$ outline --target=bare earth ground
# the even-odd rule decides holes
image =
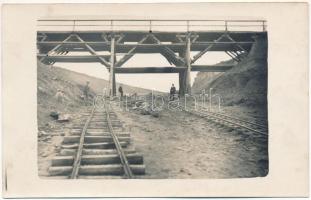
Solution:
[[[268,164],[267,149],[267,138],[259,136],[255,137],[253,133],[242,134],[236,131],[228,132],[228,129],[216,126],[202,118],[180,111],[171,111],[167,110],[161,111],[159,119],[149,115],[142,115],[137,111],[123,111],[119,109],[114,109],[120,120],[124,122],[125,130],[131,132],[132,141],[137,151],[143,155],[146,168],[146,173],[145,178],[229,178],[266,176]],[[85,116],[80,116],[81,112],[87,112],[87,107],[85,109],[72,115],[73,120],[64,124],[55,122],[54,128],[46,130],[47,135],[42,135],[38,137],[38,161],[39,175],[43,177],[47,177],[51,159],[59,152],[63,136],[68,134],[72,125],[81,121],[85,121]],[[228,108],[223,110],[229,110],[234,108]],[[246,116],[249,114],[244,110]]]
[[[249,177],[264,176],[268,173],[267,138],[260,136],[253,136],[253,133],[249,133],[243,134],[237,131],[228,132],[228,129],[221,127],[217,127],[204,119],[181,111],[172,111],[166,110],[162,111],[159,118],[155,118],[149,115],[142,115],[134,111],[121,111],[117,111],[118,117],[128,126],[126,127],[130,132],[137,151],[143,154],[146,167],[146,178],[226,178]]]
[[[49,121],[49,127],[44,128],[39,126],[38,145],[38,175],[41,177],[49,177],[48,169],[51,164],[51,159],[59,153],[62,141],[64,136],[70,134],[71,127],[76,124],[82,123],[86,121],[86,117],[81,115],[81,113],[87,113],[89,108],[85,108],[80,110],[75,113],[71,113],[71,120],[68,122],[61,123],[54,121]]]

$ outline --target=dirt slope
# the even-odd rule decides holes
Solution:
[[[192,87],[193,89],[194,94],[199,94],[203,92],[201,91],[207,88],[208,88],[210,83],[218,78],[224,74],[223,72],[207,72],[209,73],[203,72],[199,72],[195,78],[194,82]],[[231,60],[221,62],[215,65],[232,65],[237,63],[231,59]]]
[[[199,91],[203,89],[209,90],[209,88],[213,88],[213,93],[216,94],[216,93],[221,95],[224,105],[233,105],[253,107],[266,107],[267,101],[267,35],[258,36],[254,45],[249,53],[248,57],[241,62],[236,66],[230,70],[220,75],[216,76],[212,74],[206,75],[208,73],[198,73],[198,78],[196,78],[193,87],[193,91]]]
[[[81,108],[82,110],[84,106],[84,102],[81,96],[83,93],[83,88],[87,81],[91,82],[90,83],[91,96],[95,96],[95,93],[100,94],[103,92],[103,88],[108,88],[108,81],[72,71],[57,67],[53,67],[49,66],[39,63],[37,69],[37,82],[38,118],[38,122],[39,128],[50,128],[57,125],[52,119],[49,115],[51,111],[57,111],[63,113],[78,113]],[[130,86],[122,84],[124,93],[147,93],[151,91],[144,89]],[[56,95],[58,89],[63,90],[64,92],[65,99],[63,103],[59,103],[55,95]]]

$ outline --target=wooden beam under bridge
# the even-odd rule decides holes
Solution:
[[[185,67],[118,67],[113,69],[116,71],[114,72],[119,74],[136,73],[178,73],[187,70],[187,68]],[[234,67],[233,65],[229,66],[228,65],[224,66],[209,65],[192,65],[191,67],[191,71],[210,72],[224,72]]]

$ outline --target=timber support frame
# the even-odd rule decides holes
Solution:
[[[235,64],[244,59],[247,55],[255,41],[254,36],[266,34],[266,25],[260,20],[239,21],[239,23],[258,23],[259,31],[231,31],[230,29],[235,26],[236,20],[214,20],[224,25],[223,30],[217,31],[198,31],[193,29],[201,22],[215,22],[212,20],[99,20],[95,21],[111,21],[110,25],[105,30],[95,31],[96,30],[85,31],[79,30],[79,22],[85,27],[85,20],[38,20],[42,23],[55,22],[65,22],[72,21],[74,28],[70,31],[38,31],[37,35],[38,61],[51,65],[57,62],[86,62],[84,63],[96,62],[100,63],[110,72],[109,81],[109,88],[111,97],[116,95],[116,73],[177,73],[179,77],[179,89],[180,95],[191,94],[191,71],[222,72],[231,69],[235,65],[194,65],[207,52],[213,51],[224,52],[233,60]],[[163,67],[148,67],[142,68],[122,66],[136,54],[153,54],[155,53],[162,55],[168,62],[171,66]],[[134,21],[138,23],[146,23],[146,30],[132,31],[134,30],[118,30],[118,21],[124,22],[129,21]],[[170,21],[178,23],[185,22],[185,30],[181,31],[154,31],[153,29],[164,26],[157,23],[167,23]],[[81,56],[81,52],[89,53]],[[42,24],[38,26],[49,26],[46,24]],[[74,55],[77,51],[80,55]]]

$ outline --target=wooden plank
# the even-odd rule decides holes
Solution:
[[[38,55],[38,58],[43,58],[47,61],[52,62],[63,62],[68,63],[66,62],[75,63],[87,63],[100,62],[98,56],[89,55],[87,56],[81,56],[83,55],[77,56],[62,56],[64,55],[50,56],[44,55],[40,54],[42,55]]]
[[[117,153],[116,149],[83,149],[83,155],[104,155],[117,154]],[[76,155],[76,149],[62,149],[59,155],[64,156],[70,156]],[[132,154],[136,152],[135,149],[131,148],[132,149],[127,148],[125,150],[124,148],[124,153],[127,154]]]
[[[117,68],[115,69],[116,73],[177,73],[186,69],[185,67],[120,67],[122,68]]]
[[[174,52],[174,54],[179,52],[186,47],[184,46],[186,45],[170,44],[155,45],[149,44],[142,44],[144,45],[138,44],[135,50],[135,53],[145,54],[148,53],[161,53],[165,52],[161,49],[166,46],[169,46],[170,50]],[[234,43],[230,42],[227,42],[223,43],[219,43],[215,44],[206,51],[236,51]],[[117,45],[116,52],[118,54],[123,53],[121,54],[126,54],[136,45],[134,44],[125,44],[123,45]],[[81,46],[82,45],[76,46],[64,45],[68,51],[73,52],[87,52],[89,51]],[[209,44],[200,43],[196,43],[198,44],[193,43],[191,46],[191,51],[201,51],[205,50],[208,45]],[[89,45],[96,51],[110,51],[110,45]],[[239,43],[245,50],[249,50],[251,47],[253,43],[247,42],[243,43]],[[40,48],[40,53],[46,53],[49,49],[48,47],[42,46],[38,48]],[[175,56],[172,54],[170,54],[170,58],[171,57]],[[176,63],[176,65],[182,65],[177,63]],[[165,55],[169,55],[167,52]]]
[[[192,65],[191,70],[192,71],[210,72],[224,72],[228,70],[229,70],[235,66],[236,65]]]
[[[120,164],[120,158],[118,154],[116,153],[117,154],[95,155],[82,155],[81,160],[81,164],[84,165],[89,165],[116,164]],[[51,164],[53,166],[72,166],[72,165],[74,161],[74,157],[69,155],[70,156],[57,156],[52,159]],[[131,153],[133,154],[126,154],[126,156],[130,164],[143,164],[143,156],[139,154],[135,153]]]
[[[100,143],[91,143],[85,144],[83,145],[85,149],[91,149],[89,148],[95,149],[93,148],[104,149],[108,149],[115,148],[115,146],[114,142],[104,142]],[[63,144],[61,147],[64,149],[77,149],[79,146],[79,144]],[[130,143],[126,142],[120,142],[120,145],[123,147],[125,147]]]
[[[182,66],[178,67],[172,67],[166,66],[168,67],[125,67],[117,68],[115,69],[115,73],[121,73],[119,74],[126,73],[178,73],[183,72],[188,69],[187,68]],[[228,70],[232,68],[233,66],[234,65],[229,66],[225,66],[207,65],[191,65],[191,71],[211,72],[223,72]]]
[[[97,41],[95,42],[93,41],[75,42],[49,41],[45,41],[41,42],[37,42],[37,45],[42,46],[51,46],[49,47],[55,46],[61,44],[65,47],[83,47],[84,45],[88,45],[96,47],[97,46],[102,46],[107,45],[105,46],[110,47],[110,42]],[[116,47],[125,47],[129,48],[142,47],[157,47],[162,48],[169,47],[167,48],[181,47],[185,47],[185,43],[169,43],[165,44],[161,43],[144,44],[139,41],[137,44],[117,43],[116,42]],[[252,44],[255,42],[251,41],[228,41],[224,42],[216,41],[209,41],[201,42],[203,41],[199,42],[193,42],[192,45],[197,46],[204,46],[214,44],[239,44],[243,45],[248,44]]]
[[[91,136],[85,135],[85,140],[84,138],[85,143],[105,142],[112,142],[112,139],[110,135],[106,136]],[[62,143],[64,144],[73,143],[78,143],[80,139],[80,136],[65,136]],[[118,137],[119,140],[122,141],[126,142],[130,142],[130,137]]]
[[[266,35],[266,32],[243,31],[230,31],[230,35],[237,41],[253,41],[252,36],[257,35]],[[115,31],[116,34],[124,34],[125,36],[124,40],[130,42],[136,42],[138,41],[149,32],[143,31]],[[83,38],[94,38],[94,41],[104,41],[102,35],[105,34],[111,34],[111,31],[98,31],[95,30],[91,31],[76,31],[74,32],[82,36],[83,34]],[[212,41],[216,39],[221,35],[225,33],[225,31],[196,31],[195,34],[199,35],[199,41]],[[153,31],[152,33],[163,42],[168,42],[176,40],[176,34],[185,34],[185,32],[178,32],[174,31],[170,32],[163,32]],[[70,31],[38,31],[37,34],[41,34],[44,33],[48,35],[49,40],[57,40],[60,38],[64,38],[73,33]]]
[[[81,175],[123,175],[124,172],[121,164],[112,164],[110,165],[91,165],[81,166],[81,167],[80,171]],[[49,174],[53,176],[65,175],[69,175],[73,170],[73,166],[54,166],[49,168]],[[132,170],[134,174],[145,174],[145,166],[143,165],[130,165],[130,169]]]

